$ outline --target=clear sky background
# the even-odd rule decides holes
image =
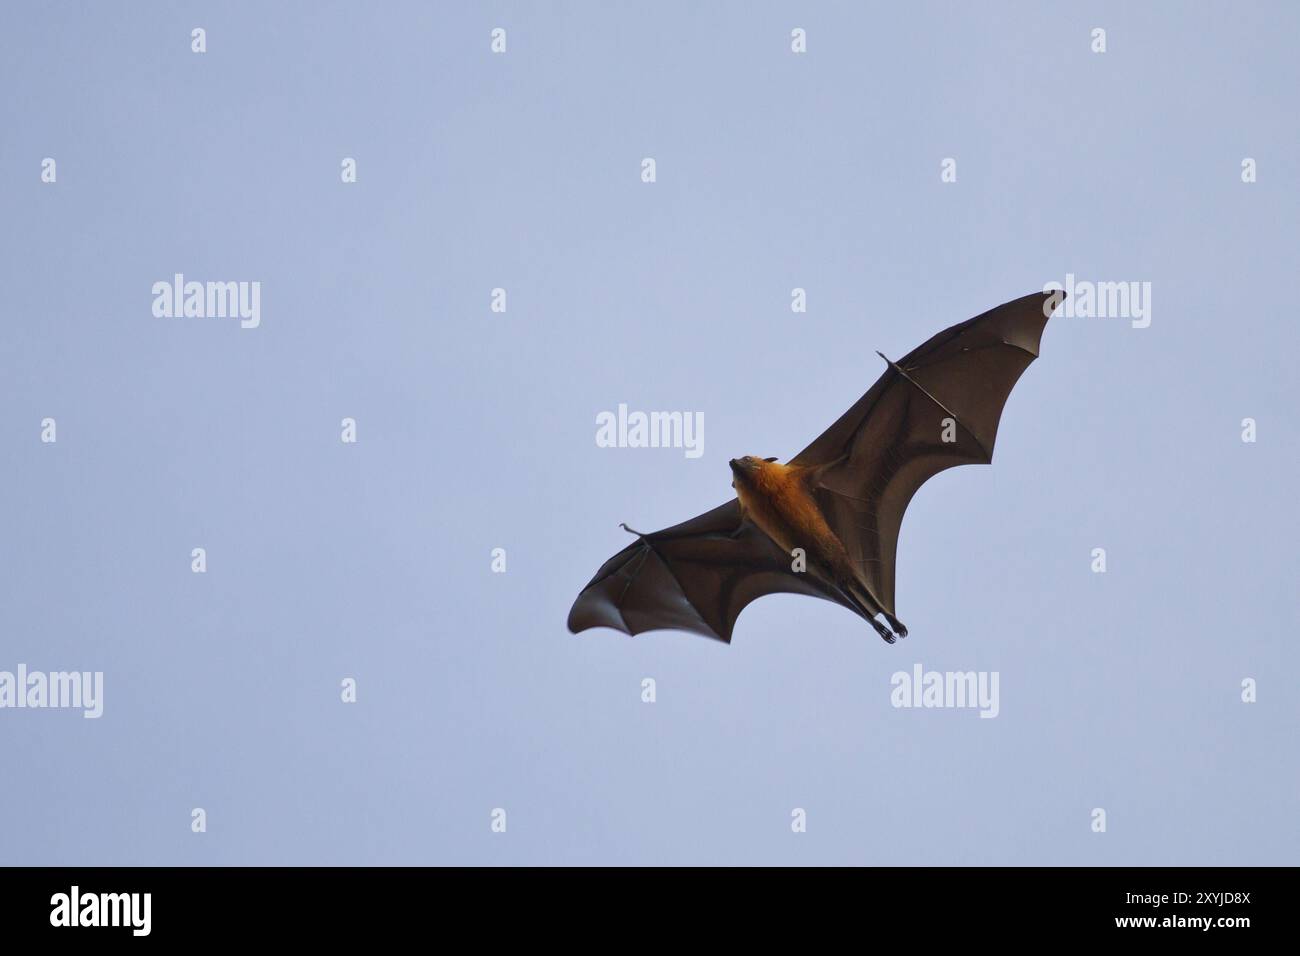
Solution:
[[[1292,864],[1300,861],[1297,673],[1296,264],[1300,235],[1295,4],[19,3],[0,13],[0,430],[5,492],[0,514],[0,670],[103,670],[104,712],[0,710],[0,862],[15,864],[481,863]],[[994,467],[954,469],[923,487],[906,516],[899,550],[897,607],[912,636],[891,647],[849,611],[804,597],[769,596],[744,611],[730,647],[682,633],[566,632],[568,606],[599,565],[630,540],[616,525],[659,529],[726,501],[733,455],[793,456],[876,380],[879,358],[1070,272],[1083,280],[1152,282],[1151,327],[1116,318],[1054,318],[1003,416]],[[914,666],[1000,672],[1001,714],[891,708],[889,675]],[[261,281],[262,323],[153,317],[151,285],[179,271],[191,279]],[[620,404],[705,413],[705,451],[597,448],[595,416]],[[190,573],[192,548],[207,548],[208,573]],[[358,183],[339,182],[343,157],[358,160]],[[359,442],[340,442],[341,418],[357,419]],[[508,312],[488,310],[493,287],[508,289]],[[807,289],[808,313],[791,313],[791,288]],[[358,680],[358,703],[340,702],[342,678]],[[790,53],[792,28],[807,30],[808,53]],[[656,158],[658,182],[640,182],[641,158]],[[57,159],[57,184],[40,182],[42,158]],[[507,29],[508,53],[489,52],[495,26]],[[957,159],[958,182],[939,182],[944,157]],[[44,417],[57,419],[57,444],[40,443]],[[191,53],[190,29],[202,26],[209,52]],[[1258,161],[1258,183],[1241,182],[1242,158]],[[1092,28],[1107,29],[1107,53],[1090,51]],[[1240,701],[1242,679],[1258,681],[1258,703]],[[657,680],[657,703],[641,703],[642,678]],[[207,810],[208,832],[190,832],[194,807]],[[1242,443],[1244,417],[1258,420],[1258,442]],[[1108,573],[1091,572],[1095,547],[1107,549]],[[807,810],[807,833],[791,833],[794,807]],[[507,549],[507,573],[490,571],[495,547]],[[495,807],[507,810],[507,833],[490,832]]]

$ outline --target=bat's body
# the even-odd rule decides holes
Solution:
[[[809,489],[807,470],[749,456],[742,459],[733,459],[729,463],[733,473],[732,487],[736,490],[742,513],[786,551],[792,550],[802,543],[817,548],[818,557],[824,558],[827,566],[847,564],[848,554],[827,524]]]
[[[807,572],[842,594],[859,614],[875,625],[874,617],[883,610],[870,594],[868,585],[858,574],[845,546],[831,529],[813,493],[817,469],[785,465],[770,460],[748,456],[730,461],[742,516],[750,521],[789,555],[802,550]],[[890,621],[901,636],[907,636],[906,628],[896,621]],[[888,631],[877,628],[887,640],[893,640]]]
[[[905,509],[918,488],[936,473],[959,464],[990,462],[1001,411],[1014,384],[1036,355],[1044,326],[1061,293],[1028,295],[940,333],[889,367],[871,389],[809,447],[785,464],[750,456],[730,461],[737,498],[680,525],[644,536],[605,563],[575,601],[568,620],[573,632],[604,625],[632,634],[663,627],[687,630],[729,642],[737,615],[755,598],[777,592],[805,594],[836,602],[865,618],[887,642],[908,632],[894,616],[894,570],[898,535]]]

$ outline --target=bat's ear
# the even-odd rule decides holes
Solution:
[[[770,458],[765,458],[764,461],[769,462],[774,462],[778,461],[778,457],[768,457]]]

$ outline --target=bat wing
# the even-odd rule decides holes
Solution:
[[[939,472],[961,464],[990,463],[1002,410],[1014,384],[1038,354],[1041,335],[1048,317],[1063,293],[1032,293],[939,333],[889,367],[857,403],[790,463],[816,467],[813,490],[832,530],[843,542],[876,601],[886,613],[894,614],[896,546],[904,512],[920,485]]]
[[[765,534],[742,517],[738,501],[734,500],[672,528],[644,535],[605,563],[577,598],[569,614],[568,627],[574,633],[601,625],[633,635],[658,628],[688,631],[729,643],[737,616],[750,602],[766,594],[783,592],[808,595],[846,603],[821,582],[791,570],[791,558]]]

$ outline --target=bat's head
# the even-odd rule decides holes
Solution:
[[[753,481],[769,463],[777,462],[777,458],[760,458],[756,456],[746,456],[739,459],[730,459],[729,464],[733,474],[732,488],[736,487],[736,480],[748,483]]]

